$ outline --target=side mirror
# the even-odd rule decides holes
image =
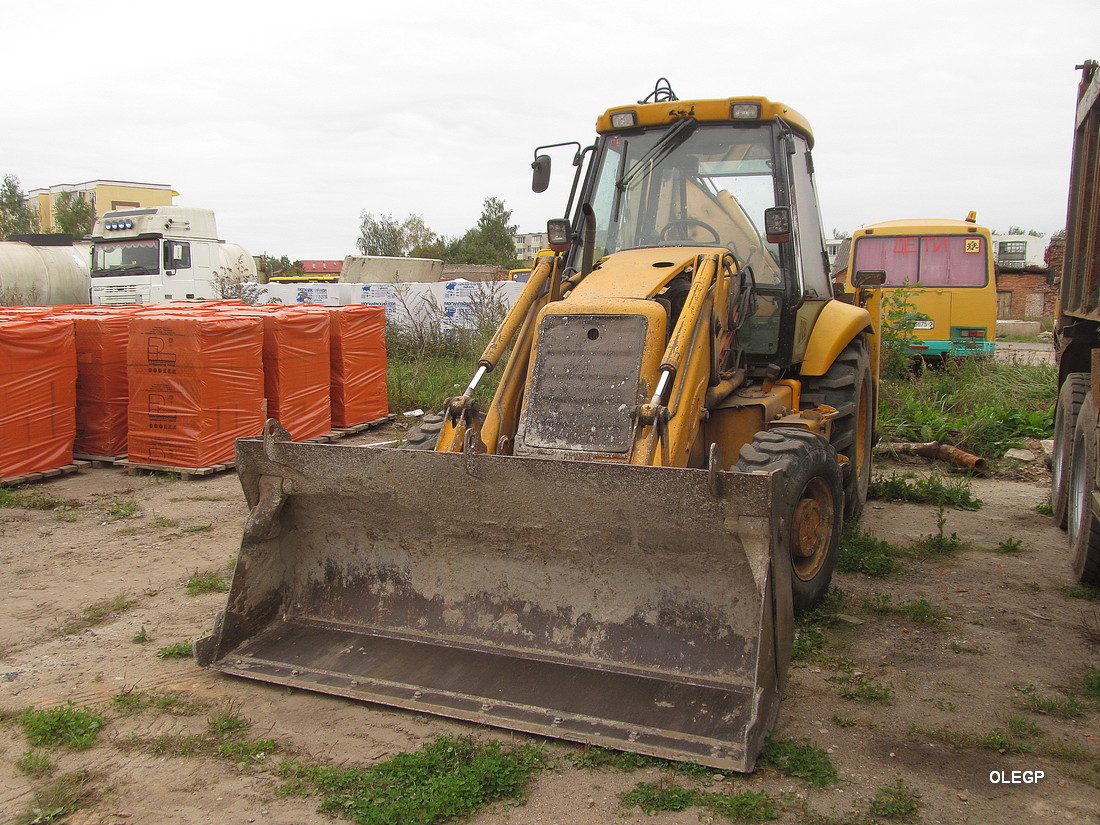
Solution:
[[[768,243],[784,243],[791,240],[791,215],[789,207],[772,207],[765,210],[764,219],[765,236]]]
[[[551,170],[551,158],[547,155],[538,155],[531,165],[533,170],[532,189],[535,193],[541,193],[545,191],[549,185]]]
[[[851,278],[851,285],[856,289],[880,286],[886,283],[887,273],[883,270],[857,270]]]

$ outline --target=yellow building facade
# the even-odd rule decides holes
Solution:
[[[57,197],[65,192],[76,192],[91,202],[97,217],[109,211],[121,209],[168,206],[173,205],[173,198],[179,194],[166,184],[145,183],[109,180],[96,180],[75,184],[60,184],[27,192],[27,201],[37,207],[40,220],[40,232],[51,232],[54,228],[54,204]]]

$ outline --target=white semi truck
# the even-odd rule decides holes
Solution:
[[[214,214],[212,210],[174,206],[160,206],[107,212],[97,220],[93,229],[90,298],[93,304],[157,303],[162,301],[211,299],[221,297],[217,285],[219,279],[254,282],[257,271],[252,257],[242,246],[218,240]]]

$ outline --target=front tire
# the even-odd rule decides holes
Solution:
[[[844,517],[852,522],[861,516],[866,502],[871,472],[871,463],[874,433],[875,405],[874,390],[866,341],[862,335],[850,343],[836,359],[824,376],[803,378],[802,407],[824,404],[836,408],[841,414],[832,423],[831,441],[837,453],[846,456],[848,461],[844,474]]]
[[[424,415],[419,426],[410,429],[406,437],[406,442],[402,449],[428,450],[427,451],[435,450],[445,423],[445,415],[441,413],[429,413]]]
[[[739,472],[783,470],[780,535],[790,555],[792,567],[792,598],[795,611],[800,612],[812,607],[824,594],[828,588],[837,559],[843,514],[842,476],[835,449],[829,441],[817,433],[790,428],[758,432],[751,443],[742,448],[737,466]]]

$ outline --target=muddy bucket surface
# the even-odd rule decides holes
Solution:
[[[736,770],[750,770],[763,739],[775,718],[791,643],[790,569],[773,511],[773,474],[745,474],[475,454],[452,454],[370,447],[288,443],[271,438],[239,440],[236,463],[251,510],[228,601],[211,635],[195,643],[198,662],[235,675],[523,731]]]

